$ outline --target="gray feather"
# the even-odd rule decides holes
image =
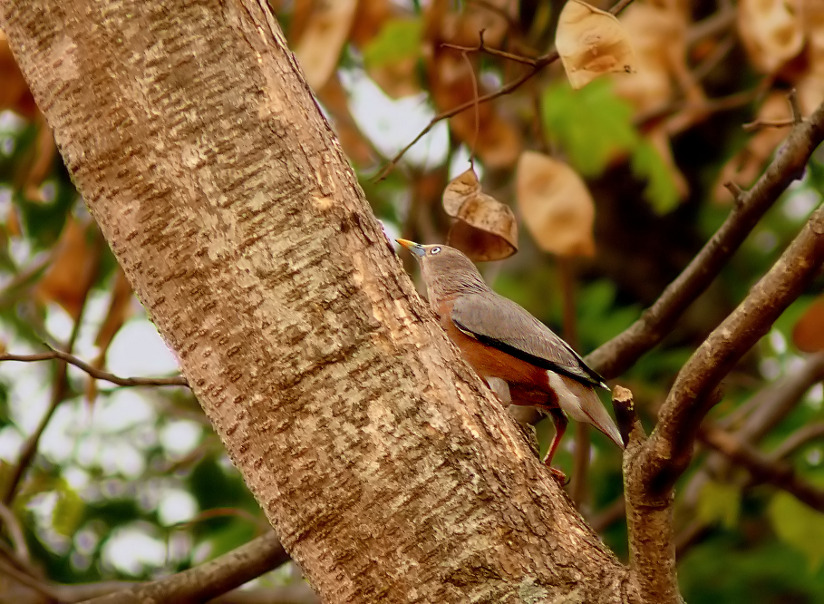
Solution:
[[[516,303],[488,289],[486,292],[465,294],[456,297],[451,315],[452,320],[460,330],[485,343],[543,368],[563,374],[584,384],[605,387],[603,378],[585,364],[582,358],[563,340],[537,319]]]

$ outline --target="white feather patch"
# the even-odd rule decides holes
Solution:
[[[551,371],[547,371],[550,386],[555,392],[558,397],[559,405],[564,412],[573,419],[580,422],[593,423],[588,415],[584,412],[582,407],[583,401],[580,400],[580,394],[573,392],[559,375]]]

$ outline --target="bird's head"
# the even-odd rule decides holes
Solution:
[[[403,239],[396,239],[398,243],[412,253],[421,266],[421,274],[431,301],[447,296],[468,292],[488,289],[476,267],[469,258],[460,251],[454,248],[441,244],[425,245]]]

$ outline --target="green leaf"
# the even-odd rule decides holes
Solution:
[[[679,200],[679,193],[670,169],[658,152],[648,141],[640,141],[632,155],[631,163],[633,172],[640,178],[648,182],[643,195],[657,213],[662,214],[670,211],[675,208]]]
[[[611,80],[599,79],[577,91],[572,90],[566,83],[548,87],[542,95],[541,106],[544,124],[548,137],[564,151],[573,167],[584,176],[595,176],[601,174],[611,161],[621,154],[630,155],[633,172],[640,179],[648,182],[644,195],[657,213],[664,213],[673,209],[679,201],[679,193],[669,167],[654,147],[638,132],[633,123],[633,110],[630,104],[614,95]]]
[[[581,288],[578,300],[578,313],[579,339],[582,350],[586,352],[619,334],[630,326],[640,315],[640,308],[635,306],[623,306],[616,301],[617,289],[614,283],[605,279],[600,279],[588,284]]]
[[[697,506],[697,514],[699,519],[705,523],[710,524],[718,523],[727,528],[735,527],[739,517],[741,505],[741,494],[739,488],[730,484],[724,484],[712,481],[708,481],[702,489]]]
[[[577,91],[572,90],[567,83],[548,87],[541,97],[541,107],[544,126],[550,139],[561,147],[568,157],[570,164],[584,176],[598,175],[617,154],[631,151],[638,145],[639,135],[632,123],[633,110],[628,103],[616,97],[612,91],[612,82],[606,79],[599,79]]]
[[[781,540],[805,554],[808,559],[813,570],[820,568],[824,559],[824,515],[813,510],[787,493],[779,492],[773,498],[768,510],[769,517],[774,530]]]
[[[76,491],[62,478],[58,478],[55,482],[54,486],[57,496],[57,500],[52,513],[53,523],[54,530],[60,534],[69,537],[74,535],[84,515],[85,505],[83,501]]]
[[[412,57],[416,57],[420,54],[423,29],[423,24],[420,19],[404,18],[388,20],[379,33],[363,50],[364,63],[367,69],[396,62],[400,60]]]

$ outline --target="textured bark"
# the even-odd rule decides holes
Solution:
[[[182,370],[238,468],[286,546],[325,601],[510,602],[637,602],[624,569],[585,525],[509,419],[456,354],[396,261],[272,17],[254,0],[184,2],[8,0],[1,5],[2,26],[55,136],[74,180],[140,298],[180,362]]]

